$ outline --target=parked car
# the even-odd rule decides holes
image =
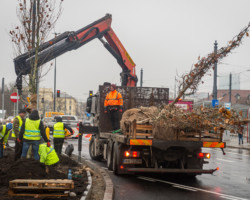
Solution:
[[[15,117],[13,116],[9,116],[8,118],[7,116],[6,123],[13,123],[13,121]]]
[[[71,138],[77,138],[79,133],[79,129],[78,125],[79,121],[77,116],[71,115],[65,115],[61,116],[62,118],[62,122],[68,125],[72,128],[73,132],[73,135],[71,135]],[[69,132],[68,133],[69,135]]]
[[[83,119],[83,125],[86,126],[93,126],[93,118],[92,117],[88,119]]]
[[[77,116],[71,115],[65,115],[61,116],[62,118],[62,122],[68,125],[72,128],[76,128],[78,123],[78,119]]]

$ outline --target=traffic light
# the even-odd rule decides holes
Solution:
[[[41,101],[41,103],[44,103],[44,98],[42,98]]]
[[[60,90],[57,90],[57,97],[60,97]]]
[[[91,90],[90,89],[89,94],[90,97],[93,96],[93,91]]]
[[[28,105],[27,106],[25,103],[24,108],[27,108]]]

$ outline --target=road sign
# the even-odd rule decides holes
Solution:
[[[219,104],[219,100],[215,99],[213,99],[212,102],[212,106],[213,108],[218,106]]]
[[[15,103],[18,101],[16,100],[20,101],[20,97],[21,96],[17,95],[17,93],[12,93],[10,96],[10,100]]]
[[[231,103],[229,102],[225,102],[224,105],[225,108],[229,110],[231,109]]]

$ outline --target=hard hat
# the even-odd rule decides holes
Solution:
[[[12,123],[8,123],[6,126],[6,127],[8,130],[12,129],[13,125],[12,127]]]

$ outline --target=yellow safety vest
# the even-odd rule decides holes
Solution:
[[[0,140],[3,138],[6,130],[6,125],[3,125],[3,128],[1,132],[0,133]]]
[[[65,131],[63,127],[64,127],[63,123],[61,122],[56,122],[58,123],[54,124],[54,128],[53,135],[54,138],[65,138]]]
[[[15,117],[19,120],[19,133],[21,129],[21,126],[22,126],[23,122],[22,118],[19,115]],[[14,131],[12,131],[12,134],[11,137],[16,137],[16,135],[15,134]],[[13,130],[14,130],[14,129]]]
[[[52,165],[58,162],[59,160],[59,159],[56,152],[53,147],[47,147],[47,144],[44,143],[39,145],[39,150],[38,152],[40,156],[40,162],[45,164],[46,165]]]
[[[7,132],[7,134],[5,134],[6,130],[6,125],[3,125],[3,128],[1,132],[0,133],[0,140],[2,140],[3,138],[4,143],[7,143],[9,136],[10,131]]]
[[[25,139],[32,140],[40,140],[41,138],[40,130],[39,127],[40,123],[40,119],[38,120],[31,120],[28,118],[27,117],[25,124],[25,130],[23,138]]]

